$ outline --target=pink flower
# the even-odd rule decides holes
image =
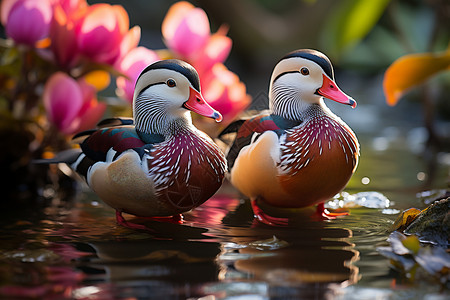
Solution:
[[[210,67],[218,62],[224,62],[229,54],[232,44],[231,39],[225,36],[225,31],[223,28],[217,33],[211,36],[209,20],[203,9],[197,8],[188,2],[182,1],[171,6],[162,24],[162,33],[165,41],[169,49],[179,58],[189,61],[200,73],[206,68]]]
[[[231,49],[232,43],[231,39],[229,37],[225,36],[226,30],[223,29],[214,34],[209,38],[208,42],[202,50],[201,48],[200,57],[193,62],[201,77],[205,72],[209,72],[214,65],[222,63],[225,61],[229,54]]]
[[[43,96],[43,101],[49,121],[53,123],[62,133],[69,134],[86,129],[91,128],[96,124],[103,114],[106,108],[105,103],[98,103],[96,97],[96,90],[91,86],[82,80],[77,81],[65,73],[61,72],[57,72],[50,77],[45,86]]]
[[[51,40],[51,44],[50,47],[53,53],[55,61],[62,67],[72,67],[76,62],[79,56],[77,41],[76,28],[77,20],[69,15],[74,12],[67,9],[65,10],[61,4],[57,3],[54,7],[54,13],[50,28],[50,32],[49,36]]]
[[[251,98],[246,92],[246,87],[239,79],[237,75],[227,69],[223,64],[230,52],[232,45],[232,40],[226,36],[227,29],[223,26],[213,35],[210,31],[210,26],[207,15],[202,9],[194,7],[192,4],[182,1],[171,6],[162,24],[162,32],[165,42],[175,57],[186,60],[195,67],[200,77],[203,93],[208,102],[223,115],[224,120],[223,124],[229,123],[250,104]],[[213,132],[204,126],[203,130],[210,133]]]
[[[13,39],[16,43],[29,45],[32,46],[38,41],[47,37],[49,32],[49,28],[52,16],[52,8],[51,3],[47,0],[38,1],[32,0],[4,0],[1,5],[1,20],[5,27],[7,36]]]
[[[168,47],[178,55],[184,58],[191,58],[197,54],[204,47],[208,40],[210,35],[209,21],[205,12],[201,8],[196,8],[191,4],[184,1],[180,1],[171,6],[162,24],[162,33]]]
[[[67,129],[68,133],[74,133],[94,128],[98,122],[104,114],[106,109],[106,104],[102,102],[98,102],[96,95],[97,91],[94,87],[86,82],[82,79],[78,80],[78,81],[82,94],[83,100],[83,104],[78,112],[77,117],[73,120],[72,125]]]
[[[246,92],[246,85],[240,81],[238,76],[229,70],[221,63],[216,63],[209,73],[204,76],[203,87],[203,94],[205,98],[212,107],[220,112],[224,118],[223,123],[226,124],[232,121],[237,115],[248,107],[251,102],[251,97]]]
[[[87,0],[51,0],[54,6],[60,6],[64,11],[66,15],[71,16],[78,13],[83,10],[87,9],[88,5],[86,1]]]
[[[129,33],[129,18],[125,9],[119,5],[111,5],[103,3],[99,3],[88,7],[87,11],[78,29],[78,46],[81,53],[96,62],[110,64],[112,65],[128,50],[136,47],[140,37],[140,31],[137,29],[133,29]]]
[[[157,54],[153,51],[144,47],[137,47],[128,52],[128,54],[117,64],[116,68],[121,72],[125,74],[128,78],[122,76],[118,77],[116,81],[117,87],[117,92],[118,96],[127,100],[131,102],[133,100],[133,96],[135,83],[138,77],[142,70],[150,64],[160,59]]]

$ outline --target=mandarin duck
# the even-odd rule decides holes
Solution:
[[[136,80],[133,102],[133,119],[110,118],[99,123],[99,128],[74,135],[74,140],[80,142],[80,148],[61,155],[64,159],[56,157],[53,161],[64,161],[85,178],[88,185],[104,202],[116,210],[116,219],[119,224],[136,229],[147,229],[143,225],[127,222],[122,215],[123,212],[142,217],[157,217],[177,216],[200,205],[212,196],[220,187],[226,172],[226,160],[224,154],[212,140],[192,124],[190,111],[221,121],[222,116],[207,103],[200,92],[200,81],[196,70],[186,62],[178,60],[162,60],[154,63],[145,68]]]
[[[251,199],[255,217],[266,223],[275,223],[269,214],[264,214],[258,202],[274,208],[298,208],[312,206],[318,204],[317,211],[321,216],[325,210],[323,203],[341,191],[346,185],[357,167],[359,154],[359,144],[355,135],[349,127],[324,104],[324,97],[356,108],[356,102],[340,90],[334,80],[334,71],[330,60],[323,54],[315,50],[303,49],[288,53],[277,63],[272,73],[269,90],[269,112],[260,114],[245,120],[236,121],[223,130],[221,136],[234,132],[237,133],[227,154],[230,181],[240,192]]]

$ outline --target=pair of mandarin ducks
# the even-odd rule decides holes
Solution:
[[[343,189],[356,169],[359,153],[359,146],[356,136],[345,123],[328,109],[324,102],[323,97],[355,107],[356,102],[340,90],[334,80],[334,72],[330,60],[323,54],[315,50],[303,49],[286,54],[276,65],[272,74],[269,90],[269,112],[234,122],[224,130],[223,134],[237,132],[226,156],[210,137],[199,130],[192,124],[190,111],[221,122],[222,116],[207,103],[201,93],[199,76],[192,66],[180,60],[166,60],[155,62],[144,69],[136,81],[133,104],[133,119],[112,118],[101,121],[96,129],[77,134],[74,139],[80,142],[80,149],[72,149],[51,161],[63,161],[84,177],[91,188],[102,200],[116,210],[116,219],[119,224],[138,229],[143,225],[130,223],[122,216],[122,212],[141,217],[161,218],[180,217],[182,213],[199,206],[216,193],[226,176],[237,189],[254,203],[260,201],[274,207],[297,208],[316,205],[323,210],[323,202],[332,197]],[[255,204],[254,213],[262,213]]]

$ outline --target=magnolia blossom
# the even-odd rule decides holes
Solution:
[[[224,124],[231,122],[237,115],[248,107],[251,101],[251,97],[246,92],[246,88],[245,84],[241,82],[236,74],[230,71],[222,64],[219,63],[214,65],[209,73],[204,76],[204,83],[203,94],[212,107],[220,112],[224,119]]]
[[[2,23],[5,27],[6,34],[18,44],[25,44],[31,46],[35,46],[36,42],[45,38],[48,36],[50,24],[52,17],[52,6],[50,0],[43,0],[39,1],[31,0],[3,0],[1,4],[1,19]]]
[[[175,57],[186,60],[194,66],[199,74],[204,95],[208,102],[224,116],[223,124],[229,123],[241,112],[248,107],[251,101],[251,97],[246,93],[246,87],[239,79],[237,75],[227,69],[223,64],[230,52],[232,44],[231,39],[226,36],[226,28],[222,26],[216,33],[211,34],[210,30],[210,26],[207,15],[202,9],[194,7],[192,4],[182,1],[171,6],[162,24],[162,33],[166,44]]]
[[[232,43],[231,39],[225,35],[226,31],[223,26],[217,33],[211,35],[209,21],[207,15],[202,9],[198,8],[187,2],[181,1],[172,5],[162,23],[162,34],[165,42],[168,47],[177,57],[188,61],[196,68],[200,75],[206,70],[211,67],[216,63],[223,63],[228,56],[231,49]]]
[[[77,61],[79,57],[79,54],[77,42],[77,35],[76,28],[77,24],[80,20],[74,17],[74,10],[65,9],[61,3],[54,4],[54,15],[51,23],[49,36],[51,41],[51,45],[50,47],[53,53],[55,61],[62,67],[72,67]]]
[[[88,6],[86,0],[49,0],[52,1],[53,5],[59,5],[64,11],[67,15],[73,15],[78,13],[83,10],[85,10]]]
[[[208,41],[210,34],[209,21],[205,12],[201,8],[196,8],[190,3],[182,1],[171,6],[162,24],[162,33],[168,47],[177,54],[185,58],[192,58],[198,54]]]
[[[66,134],[71,134],[85,129],[92,128],[102,116],[106,108],[106,104],[97,102],[95,88],[81,79],[77,81],[65,73],[61,72],[57,72],[50,77],[45,86],[43,96],[43,100],[48,119],[52,124],[62,132]]]
[[[137,27],[129,31],[129,18],[127,12],[122,6],[99,3],[88,7],[87,11],[80,24],[77,34],[78,47],[81,53],[94,61],[113,65],[121,56],[126,54],[125,52],[137,46],[140,38],[140,31]]]
[[[117,87],[117,94],[122,98],[127,100],[131,102],[133,98],[135,83],[138,77],[142,70],[150,64],[160,59],[157,54],[153,51],[144,47],[137,47],[128,52],[128,53],[116,66],[118,70],[125,74],[128,78],[121,76],[118,77],[116,81]]]

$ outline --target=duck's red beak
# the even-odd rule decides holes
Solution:
[[[317,91],[318,94],[324,97],[335,101],[340,103],[349,105],[353,108],[355,108],[357,104],[355,100],[341,91],[337,85],[334,81],[324,74],[323,75],[323,82],[322,87],[320,87]]]
[[[190,94],[188,99],[183,105],[185,108],[203,116],[207,117],[212,118],[217,122],[221,122],[223,118],[221,114],[210,106],[204,99],[202,95],[194,89],[190,87]]]

